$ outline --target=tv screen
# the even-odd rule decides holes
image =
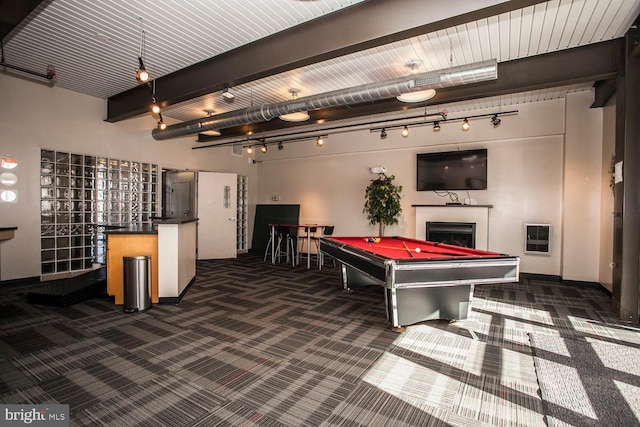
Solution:
[[[487,190],[487,149],[477,149],[473,150],[430,153],[417,153],[417,191],[458,190]]]

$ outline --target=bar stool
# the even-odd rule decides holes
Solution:
[[[321,237],[331,237],[334,231],[335,226],[324,226],[320,237],[313,236],[311,239],[316,245],[316,250],[318,254],[318,262],[319,270],[321,270],[323,265],[325,253],[324,255],[319,249],[319,242]],[[335,259],[332,258],[334,267],[335,267]]]
[[[305,245],[307,242],[307,237],[308,235],[311,241],[314,237],[318,227],[313,225],[308,226],[304,228],[304,233],[298,237],[299,246],[298,244],[298,265],[300,262],[300,253],[304,253],[306,257],[307,252]],[[311,256],[311,254],[308,255]]]
[[[296,267],[296,259],[294,241],[297,240],[297,227],[281,226],[276,226],[276,233],[277,237],[276,256],[280,263],[282,253],[285,254],[287,264],[291,259],[292,266]],[[283,241],[284,243],[284,250],[283,247]]]

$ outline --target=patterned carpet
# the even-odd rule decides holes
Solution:
[[[198,261],[197,279],[179,305],[156,305],[146,312],[126,314],[108,298],[95,298],[63,309],[26,303],[27,286],[0,287],[0,403],[70,404],[71,425],[175,426],[545,426],[549,404],[541,399],[529,335],[582,339],[591,338],[639,348],[640,333],[611,326],[617,323],[609,308],[609,298],[601,291],[527,279],[517,284],[476,286],[471,317],[460,322],[432,321],[410,326],[401,334],[391,331],[386,319],[382,288],[372,286],[347,295],[340,290],[338,269],[330,266],[320,271],[263,262],[260,255],[246,254],[236,260]],[[618,403],[635,391],[622,374]],[[568,424],[582,419],[572,411],[562,421]]]

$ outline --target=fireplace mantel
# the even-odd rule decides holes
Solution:
[[[426,239],[426,222],[430,221],[453,222],[464,222],[476,224],[476,248],[482,250],[488,250],[488,231],[489,209],[493,207],[492,205],[412,205],[416,210],[416,222],[415,227],[416,233],[415,238],[421,240]]]
[[[477,208],[475,207],[483,208],[491,208],[494,206],[492,205],[481,205],[477,204],[473,205],[469,204],[444,204],[446,205],[438,204],[440,205],[432,204],[413,204],[412,207],[436,207],[457,208]]]

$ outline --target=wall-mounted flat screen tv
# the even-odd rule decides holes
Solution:
[[[487,190],[487,149],[476,149],[472,150],[428,153],[417,153],[417,191],[460,190]]]

